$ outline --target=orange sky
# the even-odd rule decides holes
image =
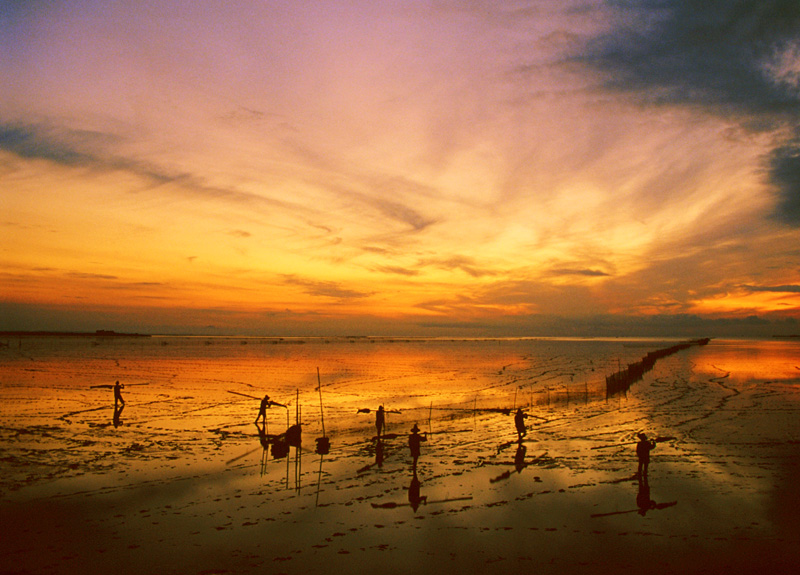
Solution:
[[[6,3],[0,11],[0,142],[0,329],[109,329],[160,332],[287,334],[329,333],[518,335],[716,333],[799,333],[800,324],[800,45],[792,34],[800,20],[795,4],[769,1],[753,13],[710,9],[688,0],[653,15],[649,1],[632,2],[626,10],[595,1],[567,2],[246,2],[230,5],[187,2],[96,2]],[[716,32],[691,45],[678,41],[710,26]]]

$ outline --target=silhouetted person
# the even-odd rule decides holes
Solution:
[[[382,404],[378,409],[376,413],[376,423],[377,437],[380,438],[385,431],[385,412]]]
[[[427,441],[427,438],[420,435],[418,425],[415,423],[409,436],[409,446],[413,462],[413,468],[416,469],[417,461],[420,455],[420,450],[421,442]]]
[[[653,440],[649,440],[644,433],[638,433],[639,441],[636,446],[636,451],[638,459],[638,465],[637,476],[642,479],[647,477],[650,458],[650,451],[656,448],[656,442]]]
[[[124,401],[123,404],[119,406],[115,405],[113,417],[113,420],[112,420],[114,427],[119,427],[121,424],[121,414],[124,408]]]
[[[427,496],[420,496],[420,490],[421,484],[416,473],[416,469],[414,469],[413,476],[408,489],[408,499],[411,507],[416,512],[421,502],[427,503]]]
[[[272,403],[268,395],[265,395],[261,401],[259,411],[255,423],[258,423],[260,418],[266,423],[266,410],[270,407]]]
[[[114,391],[115,409],[119,405],[125,406],[125,402],[122,397],[121,393],[121,389],[124,388],[124,385],[121,385],[119,381],[116,381],[114,387]]]
[[[524,420],[528,416],[522,412],[521,408],[517,410],[514,418],[515,420],[515,424],[518,435],[518,441],[522,441],[527,432]]]

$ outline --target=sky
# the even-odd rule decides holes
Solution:
[[[0,0],[0,329],[270,335],[540,336],[545,335],[763,335],[800,333],[800,4],[795,0],[590,0],[292,1]]]

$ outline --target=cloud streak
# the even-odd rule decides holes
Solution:
[[[767,286],[756,286],[746,285],[741,287],[745,289],[752,292],[765,292],[788,293],[800,293],[800,285]]]

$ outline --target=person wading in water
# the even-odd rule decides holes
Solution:
[[[119,406],[124,406],[125,402],[121,395],[121,389],[124,388],[124,385],[121,385],[119,381],[116,382],[114,386],[114,391],[115,409]]]
[[[421,442],[427,441],[427,437],[420,436],[418,425],[415,423],[409,436],[409,446],[413,462],[413,469],[416,470],[417,462],[420,455],[420,450]]]
[[[521,442],[527,433],[526,426],[524,421],[527,416],[520,407],[517,411],[514,418],[515,420],[515,424],[518,435],[518,441]]]
[[[380,438],[385,432],[385,413],[384,408],[381,404],[378,409],[376,413],[376,423],[377,437]]]
[[[259,418],[266,422],[266,410],[270,407],[272,403],[268,395],[265,395],[261,401],[259,411],[255,421],[256,425],[259,421]]]

